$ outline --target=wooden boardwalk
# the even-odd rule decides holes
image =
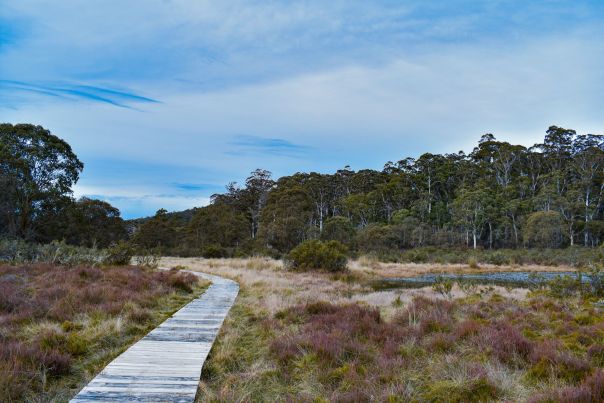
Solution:
[[[126,402],[138,401],[145,402],[194,402],[203,365],[221,326],[239,291],[237,282],[204,273],[191,272],[213,282],[204,294],[185,306],[114,360],[74,397],[70,402],[109,402],[113,401]]]

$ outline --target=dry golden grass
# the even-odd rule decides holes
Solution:
[[[447,273],[458,274],[484,272],[537,272],[541,271],[560,272],[570,272],[577,269],[569,266],[516,265],[502,265],[482,264],[474,268],[466,264],[446,264],[424,263],[384,263],[364,256],[356,260],[350,262],[348,266],[352,272],[358,272],[384,278],[401,277],[411,277],[424,274],[441,273]]]
[[[368,285],[371,280],[392,277],[408,277],[428,273],[454,273],[477,272],[466,265],[402,264],[386,264],[364,258],[349,262],[350,275],[339,275],[322,272],[297,272],[285,270],[282,261],[268,258],[229,259],[178,258],[164,257],[159,264],[166,267],[185,266],[191,270],[220,275],[237,281],[241,286],[249,289],[259,296],[259,302],[265,310],[271,314],[291,306],[320,300],[335,303],[363,302],[381,309],[386,316],[395,301],[406,302],[417,296],[425,296],[433,298],[444,298],[430,287],[397,290],[375,291]],[[485,265],[480,267],[486,271],[520,271],[520,269],[528,271],[563,271],[558,267],[525,266],[517,268]],[[494,285],[490,290],[505,297],[520,299],[525,297],[528,291],[524,289],[508,289]],[[451,293],[452,298],[459,298],[467,296],[456,284]]]

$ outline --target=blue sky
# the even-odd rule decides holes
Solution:
[[[96,0],[90,3],[77,0],[0,0],[0,121],[39,123],[69,142],[86,166],[74,193],[108,199],[128,218],[148,215],[162,207],[172,211],[207,204],[210,195],[221,191],[229,181],[242,181],[254,168],[266,168],[278,176],[304,171],[330,172],[343,167],[381,169],[384,163],[427,152],[470,151],[482,134],[490,131],[503,140],[530,145],[542,139],[544,131],[551,123],[584,132],[603,133],[604,121],[604,1],[518,1],[514,0],[452,1],[310,1]]]

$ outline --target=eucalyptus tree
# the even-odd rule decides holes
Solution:
[[[43,226],[37,225],[38,241],[47,242],[56,239],[64,239],[67,243],[81,246],[106,248],[120,241],[129,238],[125,222],[121,217],[119,209],[105,201],[83,197],[75,202],[68,201],[59,214],[52,217],[52,221]]]
[[[270,171],[260,169],[256,169],[246,178],[245,187],[241,188],[236,182],[232,182],[227,185],[227,192],[224,194],[218,194],[212,195],[211,199],[212,203],[226,204],[230,205],[243,214],[248,222],[248,232],[251,239],[255,239],[259,229],[261,213],[265,205],[270,191],[275,185]]]
[[[35,220],[56,201],[70,197],[72,193],[72,186],[76,183],[83,168],[83,164],[72,150],[69,144],[42,127],[29,124],[0,124],[0,182],[3,187],[0,205],[2,218],[4,223],[4,235],[29,239],[35,239]]]
[[[292,185],[290,186],[278,186],[269,193],[266,203],[261,215],[259,237],[268,246],[276,249],[281,252],[287,252],[303,241],[309,239],[317,238],[318,234],[312,232],[313,227],[312,223],[314,211],[312,199],[301,185]],[[279,182],[284,183],[281,179]]]
[[[250,222],[250,230],[251,238],[254,239],[258,232],[261,214],[267,200],[269,192],[275,183],[272,179],[272,173],[266,170],[256,169],[246,180],[246,185],[244,193],[244,199],[246,203],[247,212]]]
[[[474,189],[465,188],[461,190],[452,205],[453,213],[457,223],[466,229],[466,234],[471,234],[472,238],[472,247],[477,250],[478,242],[488,218],[487,208],[489,207],[490,196],[487,190],[483,187],[478,187]]]
[[[321,232],[320,239],[328,241],[333,240],[337,241],[349,247],[352,245],[356,232],[349,219],[341,216],[335,216],[327,219],[325,223],[323,231]]]
[[[579,135],[574,139],[572,152],[571,165],[574,178],[570,186],[576,189],[578,194],[578,200],[583,204],[584,234],[584,245],[589,246],[590,237],[589,224],[602,209],[602,200],[604,189],[604,161],[603,136],[599,135],[587,134],[589,135]]]
[[[236,247],[249,238],[248,223],[244,215],[231,205],[217,202],[205,207],[198,209],[193,216],[187,227],[187,238],[189,243],[194,250],[200,251],[205,247],[212,245],[217,245],[223,247]]]
[[[165,209],[159,209],[154,216],[144,221],[136,231],[131,241],[142,251],[150,250],[154,249],[164,254],[169,253],[176,245],[180,243],[178,229]]]

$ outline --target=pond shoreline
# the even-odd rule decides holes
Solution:
[[[576,272],[578,268],[569,266],[522,265],[504,265],[482,264],[472,267],[466,264],[444,264],[422,263],[387,263],[375,261],[365,261],[360,259],[349,262],[349,269],[354,272],[360,272],[371,275],[375,280],[395,278],[406,278],[429,274],[468,274],[489,273],[512,272],[550,272],[563,273]]]
[[[467,282],[482,285],[495,285],[519,288],[529,288],[536,285],[543,284],[560,276],[569,276],[576,277],[578,274],[574,271],[558,272],[560,271],[499,271],[495,272],[481,271],[482,272],[462,273],[431,273],[409,277],[399,277],[385,278],[371,282],[371,287],[375,290],[380,290],[402,288],[420,288],[432,285],[440,281]]]

